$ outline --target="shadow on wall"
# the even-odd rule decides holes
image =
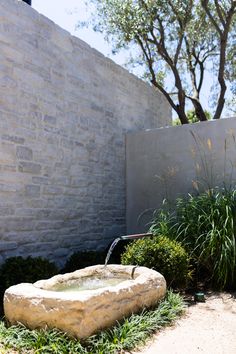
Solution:
[[[207,137],[203,139],[192,131],[189,131],[193,137],[196,147],[192,149],[192,155],[195,169],[196,179],[192,180],[193,188],[199,193],[212,189],[218,186],[222,186],[225,188],[230,190],[236,183],[235,169],[236,165],[236,141],[234,129],[229,129],[224,139],[221,143],[220,150],[219,152],[211,138]]]
[[[135,233],[148,230],[153,216],[153,211],[163,206],[163,200],[167,200],[169,205],[172,205],[176,198],[184,196],[190,193],[200,193],[216,187],[232,188],[236,183],[236,120],[231,118],[218,121],[213,121],[194,125],[174,127],[164,129],[160,129],[134,134],[130,134],[127,138],[127,233]]]

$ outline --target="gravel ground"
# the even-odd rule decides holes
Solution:
[[[186,315],[176,322],[174,326],[165,329],[161,331],[153,337],[146,347],[131,353],[134,354],[190,354],[236,354],[236,297],[226,293],[216,294],[214,293],[206,296],[206,303],[198,303],[188,307]]]

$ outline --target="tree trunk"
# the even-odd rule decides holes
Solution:
[[[196,115],[200,122],[201,121],[207,121],[207,118],[205,113],[202,107],[202,106],[198,100],[194,99],[193,98],[192,103],[193,103]]]
[[[176,111],[181,122],[181,124],[189,124],[189,122],[184,110],[185,109],[182,109],[178,104],[175,110]]]

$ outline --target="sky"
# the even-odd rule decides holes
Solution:
[[[40,13],[44,15],[53,21],[61,27],[65,29],[73,35],[78,37],[88,43],[92,47],[96,49],[113,60],[120,65],[124,65],[129,57],[128,53],[124,51],[118,54],[114,55],[112,53],[112,46],[107,43],[104,39],[102,34],[96,33],[91,29],[81,29],[76,28],[79,19],[81,21],[86,21],[89,17],[89,13],[86,11],[85,0],[32,0],[32,7]],[[205,82],[205,86],[201,95],[201,99],[204,105],[204,109],[210,110],[208,103],[209,89],[212,83],[212,78],[208,73]],[[225,110],[225,115],[228,114]]]

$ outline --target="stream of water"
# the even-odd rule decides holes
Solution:
[[[108,271],[107,265],[114,249],[120,240],[128,240],[137,239],[153,235],[149,233],[145,234],[141,234],[127,235],[116,238],[112,243],[110,247],[106,256],[103,275],[102,277],[92,277],[83,279],[75,282],[58,284],[50,290],[61,292],[59,291],[74,291],[93,290],[101,288],[108,286],[114,286],[127,279],[119,276],[117,277],[112,274]]]
[[[145,233],[143,234],[137,234],[127,235],[121,236],[115,239],[112,243],[109,249],[105,260],[105,264],[104,268],[106,268],[107,265],[113,251],[115,247],[120,240],[133,240],[145,237],[150,237],[154,235],[150,233]]]
[[[112,243],[109,249],[105,260],[105,264],[104,268],[106,268],[107,265],[113,251],[118,242],[121,240],[121,237],[119,237],[115,239]]]

